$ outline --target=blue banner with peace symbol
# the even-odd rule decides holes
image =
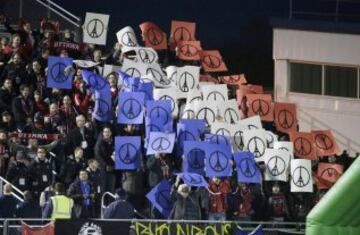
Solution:
[[[119,103],[118,104],[118,111],[117,122],[121,124],[142,124],[144,120],[144,110],[145,94],[141,92],[121,92],[118,96]]]
[[[205,150],[209,143],[198,141],[185,141],[184,144],[183,166],[183,172],[195,173],[199,174],[203,174],[204,169],[205,165]]]
[[[162,180],[159,184],[154,187],[146,196],[147,198],[152,204],[166,219],[168,218],[173,207],[173,203],[170,197],[171,189],[171,185],[168,181],[164,180]]]
[[[209,134],[205,134],[205,136],[204,141],[209,142],[213,144],[218,144],[222,145],[231,146],[230,138],[229,136],[221,135]]]
[[[115,139],[115,169],[120,170],[134,170],[140,168],[141,162],[141,137],[139,136],[116,136]]]
[[[231,148],[230,146],[215,144],[210,144],[206,147],[205,152],[206,155],[205,160],[206,158],[205,164],[206,176],[209,177],[224,177],[231,176],[232,174],[232,165],[230,161],[231,159]]]
[[[48,62],[47,83],[47,87],[49,88],[68,89],[72,89],[72,80],[73,74],[68,74],[65,72],[65,68],[72,65],[73,61],[72,62],[72,58],[64,58],[60,57],[51,56],[48,58]]]
[[[140,82],[140,78],[138,77],[133,77],[121,71],[119,71],[119,78],[122,82],[122,84],[123,90],[128,92],[137,91],[139,87]]]
[[[151,82],[144,82],[140,81],[138,89],[135,91],[139,92],[143,92],[145,95],[145,101],[152,100],[153,100],[153,88],[154,90],[153,83]]]
[[[187,123],[178,123],[177,126],[177,150],[178,156],[182,156],[183,152],[183,145],[184,141],[199,141],[200,139],[200,134],[196,127],[193,123],[189,122]]]
[[[175,175],[179,175],[184,182],[184,183],[190,187],[208,187],[208,184],[204,177],[202,175],[195,173],[191,173],[185,172],[183,173],[179,173]]]
[[[150,134],[148,142],[147,151],[146,155],[149,155],[157,153],[172,153],[174,145],[175,139],[175,133],[152,132],[150,132],[150,133]]]
[[[94,93],[96,92],[94,91],[99,91],[103,90],[110,91],[110,86],[107,80],[105,79],[101,76],[97,74],[87,70],[82,70],[82,77],[85,82],[88,86],[91,92]]]
[[[234,160],[236,164],[238,182],[247,183],[256,183],[260,184],[262,181],[262,179],[260,171],[257,166],[255,161],[254,154],[250,152],[237,152],[235,153],[234,154]]]
[[[169,100],[159,100],[155,101],[153,100],[151,101],[147,101],[146,104],[146,110],[147,108],[146,117],[152,118],[150,119],[154,120],[158,120],[163,125],[169,124],[168,123],[172,122],[172,115],[171,117],[172,110],[171,101]]]
[[[113,116],[112,109],[112,99],[110,90],[103,89],[99,91],[95,89],[95,104],[94,109],[92,114],[93,118],[101,122],[107,122],[111,120]]]

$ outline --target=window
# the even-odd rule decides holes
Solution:
[[[307,64],[295,63],[291,63],[290,72],[290,91],[295,92],[315,94],[321,94],[322,80],[322,65]]]
[[[336,96],[348,97],[357,98],[357,68],[344,67],[330,66],[325,66],[325,95]]]
[[[359,68],[353,67],[332,66],[328,65],[314,64],[296,63],[290,62],[290,91],[295,92],[311,94],[317,94],[321,95],[345,97],[350,98],[359,98],[360,88]]]

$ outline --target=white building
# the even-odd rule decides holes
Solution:
[[[297,103],[297,108],[300,131],[307,131],[319,129],[331,129],[341,147],[349,152],[350,156],[356,156],[360,151],[360,48],[360,28],[355,29],[337,26],[333,28],[329,25],[315,27],[311,25],[288,25],[276,23],[273,30],[273,56],[275,69],[274,82],[274,101]]]

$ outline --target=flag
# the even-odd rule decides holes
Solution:
[[[85,43],[101,45],[106,45],[106,39],[107,35],[109,18],[110,16],[105,14],[101,14],[88,12],[87,11],[83,28],[83,42]]]
[[[87,70],[82,70],[82,77],[85,82],[89,87],[92,93],[95,93],[95,91],[108,90],[110,91],[110,86],[107,80],[104,79],[104,78],[97,74]]]
[[[291,192],[313,192],[313,184],[311,166],[311,160],[303,159],[293,159],[290,164],[291,168],[290,172],[291,174]]]
[[[150,47],[156,50],[166,50],[167,48],[167,39],[166,34],[160,27],[155,24],[151,22],[144,22],[139,26],[142,32],[144,42],[146,47]]]
[[[157,210],[166,218],[168,218],[173,207],[173,202],[172,202],[170,197],[171,189],[171,185],[168,181],[164,180],[162,180],[159,184],[154,187],[146,196],[146,197]]]
[[[29,225],[23,222],[22,225],[22,235],[54,235],[55,233],[54,228],[54,224],[55,223],[51,222],[41,227],[37,226],[36,227],[32,227]]]
[[[230,141],[230,137],[228,136],[222,135],[206,134],[205,135],[204,141],[207,142],[209,142],[213,144],[218,144],[223,145],[230,146],[231,142]]]
[[[254,183],[261,184],[262,180],[261,173],[257,166],[255,161],[254,156],[251,152],[238,152],[234,153],[234,160],[236,164],[238,182],[245,183]]]
[[[120,170],[134,170],[140,168],[141,162],[141,137],[139,136],[116,136],[115,139],[115,169]]]
[[[263,226],[262,225],[258,225],[251,233],[248,233],[240,227],[238,226],[237,228],[236,235],[264,235],[263,228]]]
[[[209,177],[224,177],[231,176],[232,174],[232,165],[230,161],[231,159],[231,146],[213,144],[209,144],[205,150],[205,166],[206,176]]]
[[[200,139],[200,134],[198,130],[190,123],[178,123],[177,126],[177,150],[178,156],[181,156],[183,153],[183,145],[185,141],[199,141]]]
[[[316,160],[317,158],[317,153],[316,146],[314,138],[314,134],[310,132],[302,132],[293,131],[289,132],[290,139],[293,143],[294,147],[294,153],[297,157],[312,160]]]
[[[144,112],[145,94],[141,92],[121,92],[118,96],[118,101],[119,99],[118,106],[118,111],[117,122],[121,124],[142,124],[144,120]]]
[[[110,90],[104,89],[100,90],[95,90],[95,103],[94,110],[92,114],[93,118],[101,122],[107,122],[111,120],[112,118],[112,99]]]
[[[200,52],[201,58],[202,66],[205,72],[221,72],[226,71],[228,70],[225,64],[219,51],[217,50],[204,50]]]
[[[256,129],[252,130],[246,130],[243,132],[243,136],[244,144],[246,150],[251,152],[254,154],[256,163],[257,162],[262,161],[264,161],[264,157],[265,151],[267,147],[267,143],[265,135],[265,130],[263,129]]]
[[[265,168],[266,166],[265,173],[265,180],[268,181],[285,181],[286,183],[288,176],[288,169],[290,162],[290,157],[287,151],[283,150],[273,149],[266,149],[265,152],[264,156]]]
[[[72,58],[66,58],[51,56],[49,56],[48,61],[47,83],[47,87],[49,88],[68,89],[72,89],[72,80],[73,74],[67,74],[66,75],[65,70],[68,66],[72,66]]]
[[[273,116],[273,109],[272,98],[270,94],[247,94],[246,97],[248,110],[247,115],[250,117],[257,115],[259,115],[260,116],[262,121],[273,121],[274,117]]]
[[[288,133],[290,131],[296,131],[297,129],[297,124],[298,126],[297,120],[296,105],[292,103],[283,103],[275,102],[274,107],[274,118],[275,126],[277,130],[284,133]]]
[[[313,133],[317,152],[317,156],[328,156],[336,154],[340,154],[341,152],[340,148],[335,139],[331,131],[332,130],[313,130],[312,133]]]
[[[183,168],[183,172],[195,173],[200,174],[202,175],[204,170],[205,164],[205,152],[206,146],[207,146],[211,143],[207,143],[199,141],[185,141],[184,144]]]
[[[121,79],[123,87],[124,90],[129,92],[134,91],[136,91],[138,89],[140,81],[140,77],[135,77],[131,76],[124,72],[120,71],[119,72],[119,79]]]
[[[151,155],[157,153],[171,153],[173,150],[174,145],[175,141],[175,133],[152,132],[151,132],[150,132],[148,145],[147,147],[147,151],[146,155]]]
[[[176,174],[179,175],[181,177],[185,184],[189,186],[190,187],[208,187],[208,184],[204,177],[202,175],[195,173],[191,173],[186,172],[182,173],[180,173]]]

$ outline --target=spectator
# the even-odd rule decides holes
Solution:
[[[0,198],[0,218],[13,218],[15,217],[16,207],[19,201],[12,195],[12,187],[10,184],[6,184],[4,187],[3,194]]]
[[[29,170],[27,166],[26,165],[26,159],[23,153],[24,152],[19,152],[16,154],[16,158],[14,162],[13,160],[9,166],[6,176],[7,179],[10,183],[18,188],[23,191],[28,190],[30,186],[29,175]]]
[[[241,221],[251,221],[251,216],[253,215],[254,211],[252,207],[253,199],[253,197],[251,189],[248,185],[241,183],[240,182],[234,193],[235,195],[234,205],[235,209],[234,213],[235,219],[237,219]]]
[[[222,180],[216,177],[213,177],[211,181],[209,183],[209,220],[218,220],[222,221],[226,220],[226,216],[227,202],[226,203],[227,194],[231,191],[230,182],[227,180]]]
[[[45,188],[45,190],[41,192],[39,202],[40,207],[43,209],[45,208],[47,202],[49,201],[50,197],[54,196],[55,194],[54,188],[55,184],[53,182],[52,184]]]
[[[21,53],[15,53],[11,58],[11,60],[5,67],[3,71],[1,76],[1,80],[4,80],[5,78],[9,78],[12,80],[15,91],[18,92],[20,85],[25,84],[29,84],[28,78],[28,74],[25,68],[25,65],[20,54]]]
[[[74,155],[69,155],[68,158],[64,164],[63,162],[60,172],[60,179],[64,181],[64,186],[65,184],[66,188],[74,181],[77,176],[79,171],[85,169],[86,169],[86,163],[83,157],[84,152],[82,148],[81,147],[77,147],[74,151]]]
[[[10,148],[8,144],[8,140],[7,133],[4,129],[0,129],[0,176],[4,177],[8,168],[8,166],[10,159],[11,151],[10,153]]]
[[[268,212],[272,221],[284,221],[285,219],[288,215],[288,208],[287,201],[284,194],[280,191],[280,187],[278,183],[276,182],[275,182],[272,187],[272,192],[268,200]]]
[[[76,179],[70,186],[67,192],[68,196],[72,198],[74,201],[74,207],[75,217],[78,218],[93,218],[95,214],[94,202],[95,198],[95,191],[92,184],[88,179],[89,179],[87,171],[83,170],[81,170],[79,174],[79,178]]]
[[[34,113],[35,113],[35,104],[31,97],[30,96],[30,90],[28,86],[26,85],[21,85],[20,88],[20,96],[16,97],[13,101],[12,104],[12,111],[14,115],[15,121],[18,129],[22,130],[26,124],[28,124],[32,122],[32,118]]]
[[[134,217],[134,212],[135,210],[131,203],[129,203],[126,199],[126,194],[124,190],[123,189],[119,189],[117,190],[116,191],[116,200],[110,204],[105,208],[104,213],[103,219],[133,219]]]
[[[16,97],[16,94],[13,88],[13,82],[10,77],[6,77],[4,80],[3,85],[0,89],[0,112],[2,112],[6,111],[11,112],[11,104],[12,100]]]
[[[148,179],[150,188],[152,188],[156,186],[160,181],[164,179],[168,179],[171,175],[174,165],[172,160],[168,155],[160,153],[156,154],[148,157],[146,164],[148,169]]]
[[[41,209],[38,203],[34,200],[31,192],[29,191],[25,191],[24,194],[24,201],[18,204],[16,209],[15,216],[17,218],[41,218],[42,216]]]
[[[74,218],[74,203],[73,199],[69,198],[70,197],[65,196],[65,192],[64,185],[60,183],[56,183],[54,188],[55,192],[55,196],[50,197],[50,199],[46,204],[45,208],[43,212],[43,218],[62,219],[67,219]]]

